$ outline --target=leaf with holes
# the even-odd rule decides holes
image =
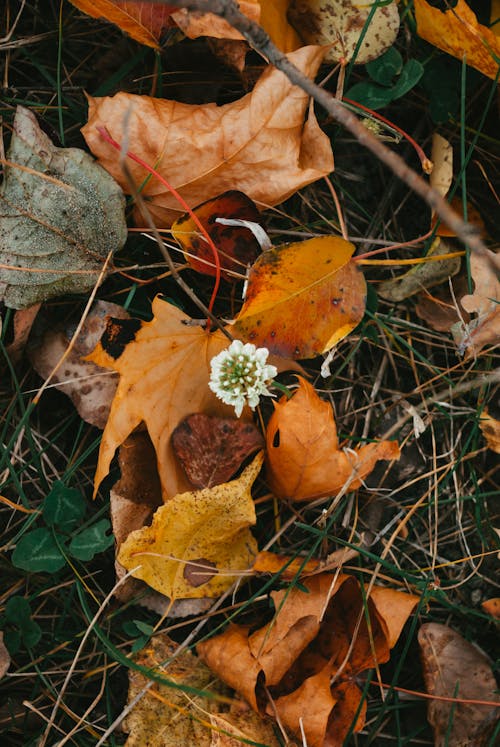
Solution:
[[[256,523],[255,507],[251,495],[251,487],[261,469],[264,454],[260,452],[238,479],[215,487],[177,495],[156,511],[151,525],[132,532],[121,546],[117,560],[136,577],[146,582],[149,586],[172,599],[185,598],[214,597],[219,596],[250,568],[257,551],[257,545],[249,527]]]
[[[265,346],[272,352],[297,359],[313,357],[328,350],[354,329],[364,316],[366,296],[366,283],[363,275],[351,258],[354,248],[352,244],[338,237],[323,237],[280,246],[264,252],[251,269],[245,301],[232,329],[234,335],[260,346]]]

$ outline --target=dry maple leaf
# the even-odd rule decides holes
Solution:
[[[251,487],[263,463],[263,453],[261,451],[237,479],[214,487],[177,495],[155,511],[151,525],[132,532],[122,544],[118,556],[118,561],[136,577],[146,582],[149,586],[172,599],[210,597],[220,596],[250,567],[257,552],[257,544],[248,528],[256,522],[255,508],[251,494]]]
[[[466,63],[495,80],[498,70],[498,64],[497,60],[500,55],[500,42],[492,30],[478,23],[476,16],[464,0],[459,0],[455,6],[443,12],[437,8],[433,7],[425,0],[414,0],[415,14],[418,34],[427,41],[435,46],[460,60],[465,59]]]
[[[277,716],[282,723],[304,739],[310,747],[341,747],[352,723],[356,731],[363,727],[365,706],[361,705],[362,694],[355,681],[356,676],[367,669],[387,661],[409,615],[417,603],[419,597],[375,586],[366,601],[356,578],[346,575],[334,576],[324,573],[302,581],[305,589],[295,587],[271,593],[276,612],[271,622],[253,633],[247,628],[233,625],[224,633],[198,645],[197,650],[201,657],[218,676],[243,695],[255,710]],[[272,697],[271,704],[266,692]]]
[[[366,297],[366,281],[358,266],[351,259],[355,246],[339,237],[328,236],[283,245],[264,252],[250,269],[245,301],[232,328],[236,336],[253,343],[264,346],[276,354],[289,356],[297,359],[310,358],[330,349],[354,329],[364,316]]]
[[[467,356],[477,355],[483,347],[490,344],[494,345],[500,343],[500,255],[488,250],[483,255],[471,254],[470,261],[470,267],[475,286],[473,294],[463,296],[460,302],[463,308],[470,314],[477,314],[469,324],[458,323],[452,327],[452,332],[460,354],[466,352]]]
[[[353,490],[361,486],[364,479],[373,469],[379,459],[391,460],[399,458],[399,445],[393,441],[383,441],[366,444],[354,450],[339,450],[336,426],[331,405],[319,398],[312,385],[299,376],[299,387],[290,399],[283,397],[278,403],[274,403],[275,410],[269,422],[266,433],[267,453],[267,471],[269,486],[276,496],[297,501],[306,501],[338,493],[344,487]]]
[[[300,188],[333,171],[333,158],[329,138],[321,131],[311,107],[305,122],[309,99],[303,91],[292,85],[284,74],[269,65],[251,92],[238,101],[221,106],[215,104],[189,105],[173,101],[123,93],[103,98],[89,98],[89,119],[82,131],[89,147],[104,168],[116,178],[126,192],[130,189],[114,149],[102,139],[97,128],[104,127],[116,141],[128,143],[129,149],[159,171],[192,207],[230,189],[243,191],[256,202],[269,206],[281,202]],[[154,179],[148,179],[142,192],[151,213],[158,225],[169,226],[183,211],[169,191]],[[290,60],[306,75],[314,77],[326,51],[319,47],[304,47],[289,55]],[[142,184],[147,174],[143,167],[131,161],[129,168],[137,184]]]
[[[420,628],[418,638],[427,692],[432,695],[448,698],[458,698],[459,702],[454,703],[444,700],[430,700],[428,707],[428,719],[434,728],[435,747],[444,747],[448,745],[455,747],[482,747],[490,743],[489,738],[500,713],[500,700],[497,694],[497,685],[487,657],[480,649],[469,642],[448,626],[435,623],[426,623]],[[469,700],[498,701],[498,707],[466,702]]]

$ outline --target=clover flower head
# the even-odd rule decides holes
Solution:
[[[261,395],[269,395],[268,385],[277,374],[276,366],[265,364],[269,354],[268,348],[257,348],[252,344],[234,340],[228,348],[217,355],[211,361],[211,375],[209,383],[210,388],[224,403],[235,407],[236,416],[240,417],[244,406],[248,404],[252,410],[257,406]]]

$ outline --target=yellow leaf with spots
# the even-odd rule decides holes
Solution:
[[[428,42],[447,53],[461,60],[465,58],[466,63],[494,80],[498,71],[498,60],[500,56],[500,41],[498,36],[489,28],[478,23],[476,16],[464,0],[459,0],[455,7],[442,12],[437,8],[433,7],[425,0],[414,0],[414,4],[417,27],[417,33]]]
[[[251,495],[251,487],[262,466],[264,452],[260,452],[238,479],[214,487],[177,495],[156,511],[151,525],[132,532],[121,546],[117,560],[137,578],[141,579],[154,589],[172,599],[185,598],[217,597],[229,588],[252,564],[257,552],[257,544],[249,528],[256,523],[255,507]]]
[[[355,328],[364,315],[366,295],[366,281],[351,257],[354,251],[354,245],[340,237],[327,236],[280,246],[264,252],[250,270],[246,300],[232,328],[233,334],[247,341],[267,347],[273,353],[299,359],[313,357],[330,349]]]

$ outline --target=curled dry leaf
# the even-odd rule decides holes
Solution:
[[[488,250],[483,254],[479,255],[475,253],[471,254],[470,267],[475,286],[474,294],[462,296],[461,306],[470,314],[476,315],[469,324],[458,323],[451,329],[460,354],[466,353],[468,357],[480,352],[483,347],[490,344],[497,345],[500,341],[500,255]]]
[[[267,475],[270,488],[277,497],[294,501],[308,501],[337,493],[344,488],[352,490],[360,487],[364,479],[373,469],[378,460],[399,459],[399,445],[393,441],[382,441],[367,444],[356,449],[343,450],[339,449],[336,426],[331,405],[320,399],[311,384],[299,376],[299,387],[290,399],[284,397],[277,403],[268,425],[266,434],[267,454]]]
[[[121,375],[101,443],[95,479],[95,493],[108,472],[111,461],[118,447],[137,426],[144,422],[157,455],[157,464],[164,500],[190,489],[190,485],[173,452],[171,441],[171,433],[187,415],[197,412],[231,418],[234,414],[234,408],[223,404],[209,388],[211,358],[229,346],[228,339],[218,330],[208,335],[202,327],[190,325],[191,319],[177,308],[157,297],[152,304],[153,319],[147,323],[134,319],[124,321],[111,319],[99,343],[88,359],[100,366],[117,371]],[[281,371],[294,366],[293,361],[270,359]],[[242,414],[243,421],[251,420],[251,412],[247,407]]]
[[[227,687],[213,675],[203,662],[188,651],[178,652],[178,645],[164,634],[154,636],[143,651],[136,658],[136,664],[145,670],[129,669],[129,682],[128,703],[132,704],[139,693],[144,693],[123,722],[123,730],[129,733],[125,747],[221,747],[242,747],[242,740],[274,747],[279,747],[271,726],[251,711],[240,701],[231,698]],[[156,683],[144,692],[144,688],[151,683],[147,671],[152,670],[169,684]]]
[[[263,455],[261,451],[238,479],[215,487],[177,495],[155,512],[151,526],[132,532],[122,545],[117,560],[127,569],[133,571],[132,575],[145,581],[149,586],[172,599],[210,597],[219,596],[250,568],[257,551],[257,545],[249,529],[256,521],[255,509],[251,494],[251,487],[262,465]]]
[[[71,399],[81,418],[87,422],[101,429],[105,427],[118,383],[116,375],[89,361],[84,359],[97,344],[106,327],[109,317],[127,319],[130,315],[121,307],[110,302],[98,301],[92,307],[70,352],[52,379],[53,385]],[[38,374],[44,379],[48,377],[66,352],[71,340],[71,334],[63,328],[46,329],[41,338],[29,347],[28,353],[31,364]]]
[[[264,440],[259,430],[251,423],[247,423],[234,419],[226,419],[199,413],[188,416],[176,427],[172,434],[172,446],[191,484],[197,488],[211,487],[229,481],[247,457],[264,447]]]
[[[301,359],[313,357],[330,349],[354,329],[364,316],[366,297],[366,280],[357,265],[351,259],[355,246],[341,238],[330,236],[280,246],[264,252],[250,269],[245,301],[232,328],[237,336],[254,344],[264,346],[276,354]]]
[[[89,98],[89,119],[82,131],[89,147],[99,161],[117,180],[125,191],[130,191],[114,148],[102,139],[96,127],[105,127],[116,141],[128,143],[129,149],[159,171],[192,207],[230,189],[240,190],[256,202],[269,206],[281,202],[300,188],[333,171],[333,157],[329,138],[321,131],[311,107],[305,122],[309,99],[307,94],[292,85],[284,74],[269,65],[251,92],[238,101],[221,106],[214,104],[190,105],[167,100],[121,93],[106,98]],[[170,226],[183,211],[171,193],[153,178],[149,178],[142,191],[151,214],[159,226]],[[290,60],[306,75],[314,77],[324,56],[324,49],[310,46],[302,48],[289,55]],[[131,161],[129,167],[136,183],[141,185],[148,173],[139,165]]]
[[[457,4],[443,12],[425,0],[414,0],[415,14],[418,34],[427,41],[435,46],[460,60],[465,59],[466,63],[494,80],[498,71],[498,59],[500,55],[500,40],[491,29],[478,23],[477,18],[464,0],[458,0]]]
[[[2,218],[0,227],[0,297],[8,307],[22,309],[61,294],[84,292],[93,287],[98,279],[107,255],[120,249],[126,241],[127,231],[124,212],[124,195],[116,182],[82,149],[56,147],[41,129],[33,112],[18,106],[14,121],[14,127],[0,192]]]
[[[488,409],[484,408],[479,421],[479,427],[482,432],[487,444],[488,448],[495,452],[500,454],[500,421],[494,418],[488,413]]]
[[[387,661],[407,619],[419,599],[415,596],[375,586],[366,601],[356,578],[345,575],[335,576],[324,573],[302,580],[303,588],[291,588],[271,593],[276,613],[271,622],[253,633],[248,628],[232,625],[224,633],[198,645],[198,653],[213,671],[245,698],[255,710],[277,716],[281,722],[312,747],[341,747],[357,713],[354,729],[358,730],[363,727],[365,707],[361,705],[362,694],[355,682],[355,677],[366,669]],[[272,704],[265,693],[270,693]]]
[[[236,219],[261,224],[260,214],[254,202],[244,194],[235,190],[231,190],[194,208],[193,212],[204,227],[216,247],[223,277],[232,283],[245,277],[247,266],[254,263],[262,248],[251,230],[243,225],[229,225],[218,222],[218,219]],[[185,213],[172,226],[172,235],[179,243],[190,266],[198,272],[212,276],[217,274],[213,252],[189,213]]]
[[[500,714],[500,699],[496,693],[497,685],[487,657],[480,649],[467,641],[455,631],[447,626],[435,623],[427,623],[420,628],[418,636],[426,689],[429,694],[449,698],[458,698],[457,703],[444,700],[430,700],[428,707],[428,719],[434,729],[435,747],[454,745],[458,747],[482,747],[488,744],[492,730]],[[480,700],[499,703],[498,707],[466,702],[473,700]]]
[[[381,4],[371,16],[372,4],[369,2],[359,2],[359,0],[292,0],[288,14],[291,22],[305,41],[310,44],[331,45],[327,55],[328,62],[350,61],[363,32],[364,37],[355,59],[355,64],[365,64],[379,56],[395,43],[400,23],[397,1]],[[365,34],[365,27],[370,14],[371,20]]]

